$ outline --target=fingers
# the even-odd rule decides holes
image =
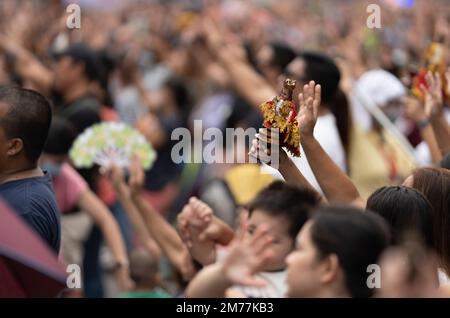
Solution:
[[[424,94],[428,93],[428,89],[425,85],[421,83],[422,84],[419,84],[420,89]]]
[[[262,253],[269,247],[273,240],[268,231],[268,227],[264,224],[261,224],[256,230],[253,236],[251,237],[249,247],[255,255],[259,255]]]
[[[442,86],[441,78],[440,74],[436,72],[434,75],[435,78],[434,79],[436,87],[436,90],[441,90]]]
[[[189,202],[193,210],[193,217],[199,218],[205,222],[210,222],[213,215],[213,212],[211,208],[207,204],[200,200],[195,197],[192,197]]]
[[[321,85],[319,84],[315,86],[314,93],[313,109],[314,117],[316,118],[318,117],[319,109],[321,102]]]
[[[318,111],[321,101],[321,86],[317,84],[313,81],[311,81],[307,84],[303,86],[303,92],[299,93],[298,98],[300,106],[300,110],[303,107],[308,106],[312,107],[314,111],[314,116],[317,117]]]
[[[271,147],[279,147],[278,135],[276,137],[275,134],[273,139],[264,135],[257,134],[255,139],[253,139],[249,155],[264,162],[269,163],[271,159]]]
[[[185,244],[189,247],[192,247],[192,239],[191,234],[188,227],[189,223],[189,218],[192,213],[191,208],[189,205],[185,205],[183,208],[182,212],[178,215],[177,220],[177,227],[179,232],[183,239]]]
[[[425,76],[425,80],[428,87],[428,89],[433,90],[434,84],[434,78],[431,71],[428,71]]]
[[[236,237],[238,241],[242,241],[246,234],[248,229],[248,220],[249,214],[248,216],[248,211],[242,211],[240,215],[239,216],[239,230]]]
[[[240,281],[239,284],[243,285],[244,286],[251,286],[260,288],[265,287],[267,283],[263,278],[256,276],[243,276]]]
[[[304,106],[305,100],[303,93],[299,93],[298,97],[300,109]]]

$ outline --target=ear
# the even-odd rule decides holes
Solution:
[[[19,138],[14,138],[7,141],[7,155],[13,157],[11,156],[15,156],[20,153],[23,149],[23,140]]]
[[[322,262],[322,266],[321,275],[320,279],[322,283],[329,283],[333,281],[337,278],[339,272],[339,268],[340,266],[338,258],[336,254],[329,254]]]

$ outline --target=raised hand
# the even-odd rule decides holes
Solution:
[[[272,166],[272,153],[275,148],[277,152],[274,154],[279,154],[279,162],[281,163],[283,160],[289,158],[284,150],[280,149],[279,136],[278,134],[275,135],[276,132],[269,129],[264,128],[260,128],[258,134],[256,134],[254,139],[253,139],[251,148],[249,152],[250,156]],[[278,166],[273,164],[274,168],[278,168]]]
[[[268,233],[268,227],[262,223],[256,230],[252,236],[247,233],[245,225],[241,225],[241,229],[237,238],[231,243],[229,251],[222,264],[223,272],[227,280],[234,284],[247,286],[264,287],[266,281],[254,275],[262,270],[267,261],[272,257],[273,252],[270,246],[273,239]]]
[[[122,292],[126,292],[131,290],[134,286],[135,285],[133,281],[130,277],[129,270],[126,266],[117,270],[115,274],[119,287]]]
[[[404,109],[405,115],[416,122],[418,122],[429,119],[425,112],[425,110],[423,106],[420,102],[420,101],[413,97],[407,96],[409,97],[404,97],[402,98],[402,102],[404,106]]]
[[[108,169],[107,170],[100,168],[100,172],[105,174],[111,182],[113,186],[117,193],[121,196],[129,196],[130,192],[130,190],[125,181],[125,179],[124,174],[122,168],[119,167],[115,165],[113,165]]]
[[[440,115],[442,111],[443,106],[442,82],[439,74],[437,73],[428,72],[425,77],[427,87],[421,84],[421,88],[425,95],[425,113],[429,119]]]
[[[143,186],[145,179],[145,175],[143,170],[137,157],[133,157],[130,165],[129,170],[130,175],[128,184],[131,192],[131,195],[136,195],[140,194],[143,190]]]
[[[317,86],[313,80],[308,84],[304,85],[303,90],[298,96],[300,107],[299,113],[297,119],[298,119],[299,127],[300,134],[304,137],[308,137],[313,136],[314,129],[318,116],[319,108],[321,101],[321,86],[317,84]]]
[[[204,266],[213,263],[216,258],[216,252],[215,248],[216,242],[221,234],[220,228],[215,221],[213,223],[213,211],[206,203],[194,197],[192,197],[177,218],[177,227],[181,237],[188,248],[190,253],[193,258]]]

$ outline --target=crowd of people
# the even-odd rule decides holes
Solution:
[[[442,71],[429,70],[420,87],[422,98],[410,94],[415,78],[424,62],[423,54],[432,42],[443,48],[442,59],[450,66],[450,5],[445,1],[380,1],[381,29],[367,27],[369,1],[294,0],[278,1],[194,1],[80,1],[80,28],[68,28],[68,1],[52,0],[22,1],[0,0],[0,196],[44,241],[64,265],[77,264],[82,267],[82,288],[66,289],[53,296],[153,298],[174,297],[450,297],[450,67]],[[154,165],[145,172],[135,158],[128,168],[111,167],[76,168],[68,155],[75,139],[87,128],[104,121],[122,122],[138,130],[158,153]],[[279,94],[285,78],[296,80],[294,95],[301,139],[301,157],[288,154],[264,127],[259,105]],[[213,141],[193,132],[196,120],[200,120],[204,129],[255,129],[259,132],[249,140],[214,140],[214,146],[234,162],[206,164],[194,146],[181,164],[173,160],[174,130],[181,127],[191,130],[194,143],[207,144]],[[380,269],[379,284],[370,284],[371,268]],[[274,149],[279,149],[279,164],[268,162]]]

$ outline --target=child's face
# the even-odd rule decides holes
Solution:
[[[251,236],[256,228],[262,224],[266,224],[269,229],[269,233],[273,239],[272,246],[274,254],[262,271],[276,271],[285,269],[286,265],[285,260],[287,256],[294,248],[294,240],[289,236],[288,229],[289,225],[287,220],[283,217],[277,217],[271,216],[261,210],[256,209],[252,213],[248,222],[248,232]]]

